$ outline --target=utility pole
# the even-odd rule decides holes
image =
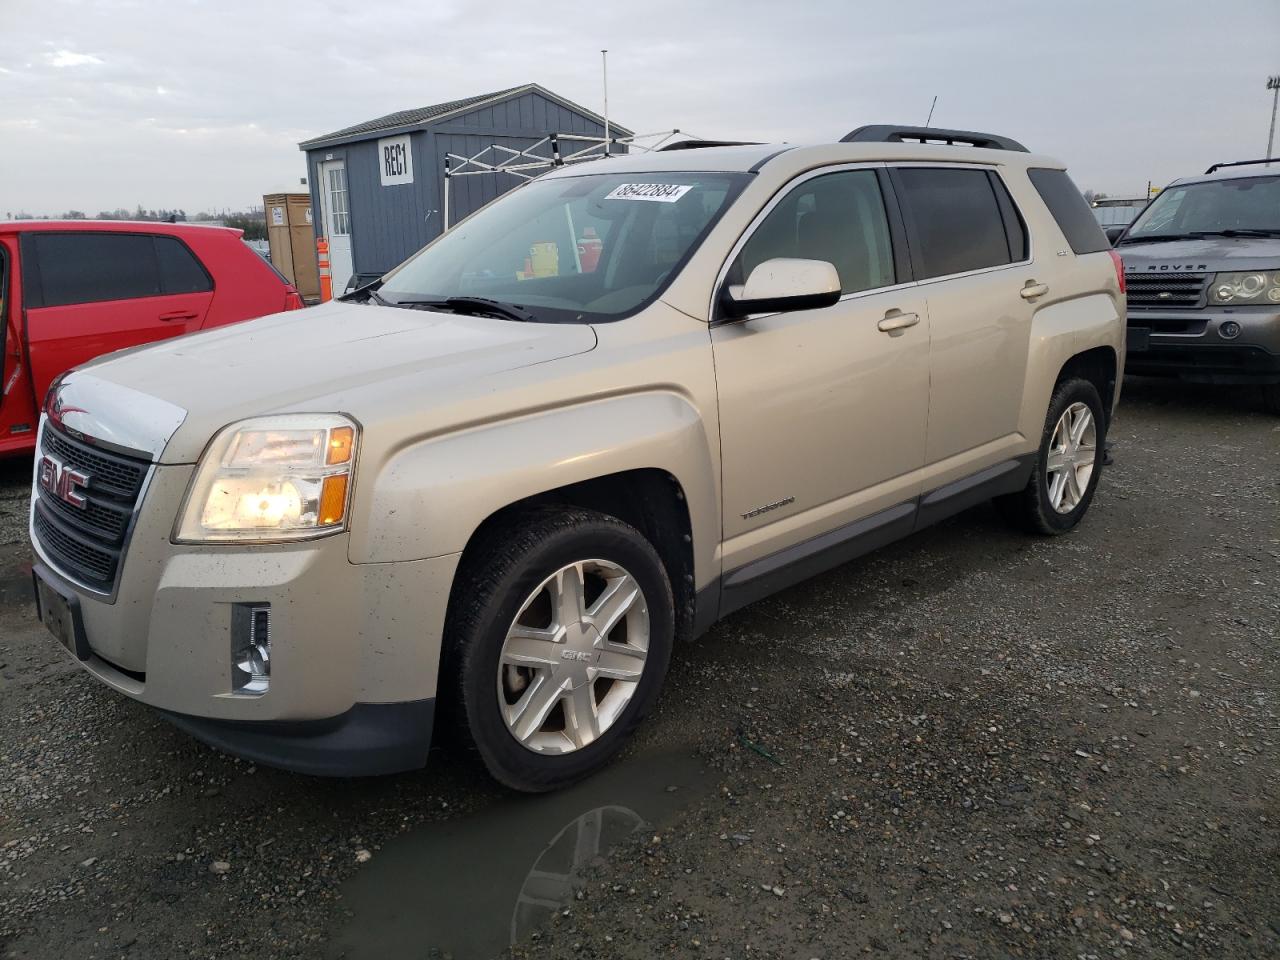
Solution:
[[[1278,102],[1280,102],[1280,74],[1267,77],[1266,89],[1273,91],[1273,105],[1266,157],[1268,167],[1273,154],[1273,146]]]
[[[611,154],[607,85],[607,49],[601,49],[602,59],[603,103],[604,127],[604,152],[606,158]]]

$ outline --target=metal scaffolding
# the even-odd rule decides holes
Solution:
[[[614,146],[626,146],[630,151],[650,152],[662,149],[675,138],[700,139],[678,129],[623,137],[592,137],[575,134],[552,133],[523,149],[493,143],[469,157],[447,152],[444,159],[444,178],[442,198],[443,230],[450,229],[451,181],[454,177],[508,174],[526,181],[533,179],[552,168],[569,164],[606,158],[606,144],[612,154]],[[541,156],[534,152],[542,148],[548,148],[551,156]],[[573,148],[562,151],[561,142],[566,142]]]

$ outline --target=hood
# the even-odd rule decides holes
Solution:
[[[78,369],[68,380],[83,379],[79,405],[92,407],[92,384],[104,382],[112,386],[99,391],[103,407],[119,406],[118,397],[144,395],[181,411],[183,417],[159,460],[168,463],[194,462],[214,432],[234,420],[280,411],[346,412],[360,418],[359,397],[408,377],[427,403],[433,394],[457,384],[471,384],[499,373],[590,351],[597,344],[594,330],[588,325],[531,323],[353,303],[332,302],[321,306],[283,313],[110,355]],[[79,429],[92,436],[94,419],[110,431],[113,410],[88,410]],[[324,404],[340,394],[345,405],[341,410]],[[128,411],[114,411],[115,418],[129,419]]]
[[[1114,248],[1123,259],[1127,271],[1144,273],[1161,271],[1190,273],[1265,270],[1280,269],[1280,238],[1239,238],[1213,237],[1200,239],[1151,243],[1126,243]]]

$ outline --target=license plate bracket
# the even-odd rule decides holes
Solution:
[[[1127,352],[1142,352],[1148,350],[1150,345],[1151,328],[1135,327],[1128,327],[1126,342]]]
[[[52,583],[48,574],[41,565],[36,564],[32,571],[34,594],[38,617],[54,637],[81,661],[87,661],[91,654],[84,628],[79,601],[74,594],[65,593]]]

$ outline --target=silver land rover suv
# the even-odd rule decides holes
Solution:
[[[1201,383],[1258,385],[1270,411],[1280,414],[1280,160],[1272,167],[1262,160],[1215,164],[1204,175],[1177,180],[1164,189],[1117,239],[1116,245],[1125,260],[1128,291],[1128,372],[1175,377]]]
[[[421,767],[443,721],[474,746],[495,778],[522,790],[548,790],[589,774],[615,752],[657,699],[673,647],[743,605],[994,496],[1011,520],[1040,535],[1066,533],[1082,520],[1101,478],[1101,452],[1125,360],[1123,288],[1119,262],[1061,164],[1001,137],[947,130],[871,127],[818,146],[746,145],[664,151],[561,167],[489,204],[385,277],[342,300],[109,357],[72,372],[51,389],[41,421],[30,525],[40,617],[89,673],[209,743],[258,761],[316,774],[369,774]]]

